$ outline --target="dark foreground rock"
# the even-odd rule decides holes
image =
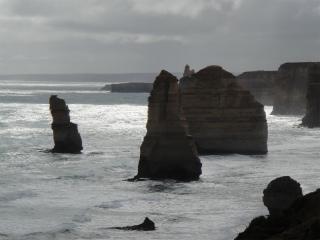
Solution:
[[[156,228],[154,222],[147,217],[146,217],[143,223],[138,225],[129,226],[121,227],[114,227],[109,229],[112,229],[122,230],[131,231],[154,231]]]
[[[152,83],[136,82],[128,82],[130,83],[125,83],[109,84],[103,87],[101,90],[112,91],[110,92],[129,93],[137,93],[141,92],[146,93],[150,93],[152,89],[153,84]]]
[[[277,115],[301,115],[305,114],[306,110],[306,101],[307,89],[308,83],[312,74],[310,71],[314,66],[319,66],[320,63],[314,62],[298,62],[296,63],[286,63],[280,66],[278,73],[278,79],[276,80],[274,92],[274,103],[273,110],[272,114]]]
[[[177,78],[168,72],[163,70],[154,82],[152,91],[149,98],[148,112],[147,133],[141,146],[139,166],[138,167],[138,173],[135,179],[143,178],[158,179],[173,179],[185,181],[197,180],[201,173],[201,163],[198,157],[196,147],[192,138],[189,134],[187,124],[180,106],[178,82]]]
[[[267,187],[263,192],[263,202],[268,209],[271,217],[278,217],[283,216],[285,210],[289,208],[295,200],[303,196],[301,187],[299,183],[288,176],[284,176],[276,179],[270,182]]]
[[[257,100],[259,102],[263,104],[264,105],[273,105],[274,92],[274,85],[277,78],[278,71],[251,71],[249,72],[245,72],[236,77],[239,84],[240,85],[251,92]]]
[[[268,131],[265,111],[263,105],[255,100],[248,90],[244,90],[237,82],[234,76],[219,66],[209,66],[192,75],[191,77],[185,77],[180,80],[180,86],[182,106],[189,126],[190,132],[195,140],[199,153],[206,154],[234,153],[247,154],[264,154],[268,151],[267,147]]]
[[[320,127],[320,63],[319,65],[315,65],[309,69],[309,80],[307,94],[307,99],[306,114],[302,121],[302,125],[310,128],[319,127]]]
[[[254,219],[243,233],[239,234],[236,240],[307,240],[320,240],[320,190],[299,197],[283,211],[283,214],[279,215],[262,216]]]
[[[54,143],[55,145],[51,152],[64,153],[80,153],[83,148],[82,143],[81,137],[78,131],[77,124],[70,122],[69,109],[64,100],[59,98],[55,95],[52,95],[49,100],[51,114],[53,119],[52,125]]]

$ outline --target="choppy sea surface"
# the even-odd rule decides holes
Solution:
[[[139,148],[146,131],[145,127],[147,118],[147,94],[124,94],[98,91],[105,84],[101,82],[89,82],[64,81],[60,82],[12,80],[0,80],[0,239],[23,239],[27,240],[68,239],[171,239],[199,239],[228,240],[232,239],[247,226],[253,217],[268,213],[261,200],[262,191],[271,180],[282,175],[289,175],[300,182],[305,193],[319,188],[320,178],[320,130],[299,127],[301,117],[279,117],[269,115],[273,107],[266,107],[269,127],[269,154],[265,156],[252,156],[234,155],[201,157],[203,165],[201,181],[189,183],[179,183],[172,181],[160,181],[128,182],[123,180],[136,175],[139,156]],[[77,123],[84,143],[84,150],[82,155],[56,154],[46,153],[45,150],[53,147],[52,132],[50,127],[51,119],[48,107],[48,99],[51,94],[57,94],[66,100],[70,108],[72,121]],[[110,227],[140,224],[147,215],[156,223],[157,230],[152,232],[129,232],[107,229]]]

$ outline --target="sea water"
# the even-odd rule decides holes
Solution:
[[[147,110],[147,94],[128,94],[104,92],[99,90],[104,84],[103,82],[51,81],[12,80],[0,80],[0,239],[69,239],[180,239],[197,239],[230,240],[246,228],[253,217],[268,214],[262,202],[262,191],[272,179],[285,175],[289,175],[301,183],[305,194],[320,187],[320,130],[300,128],[301,117],[281,117],[269,115],[273,107],[266,107],[269,129],[269,152],[266,156],[222,155],[201,157],[203,173],[200,181],[188,183],[165,181],[128,182],[124,180],[134,176],[137,172],[140,145],[146,132]],[[71,111],[71,120],[78,125],[83,141],[84,149],[83,154],[77,155],[47,153],[46,150],[53,147],[52,131],[50,127],[51,119],[48,103],[51,94],[56,94],[66,100]],[[110,227],[132,225],[141,223],[146,215],[155,222],[157,230],[152,232],[129,232],[109,229]]]

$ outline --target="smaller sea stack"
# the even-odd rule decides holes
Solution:
[[[53,119],[52,125],[54,143],[55,145],[51,152],[60,153],[80,153],[83,148],[82,143],[81,137],[78,131],[77,124],[70,122],[70,118],[69,113],[70,111],[64,100],[59,98],[55,95],[52,95],[49,100],[51,114]]]
[[[143,178],[158,179],[172,179],[186,181],[197,180],[201,173],[201,163],[197,153],[196,147],[192,138],[188,132],[187,124],[181,109],[179,97],[178,79],[168,72],[163,70],[155,81],[149,99],[148,112],[147,133],[141,146],[140,161],[139,160],[138,174],[135,179]]]
[[[320,65],[315,65],[309,69],[309,80],[307,92],[307,101],[306,114],[302,121],[302,125],[310,128],[319,127],[320,127]]]

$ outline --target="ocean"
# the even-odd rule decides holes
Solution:
[[[200,181],[188,183],[169,181],[157,181],[129,182],[124,180],[136,175],[139,157],[139,149],[146,131],[148,94],[135,93],[111,93],[98,90],[107,82],[112,82],[112,76],[107,80],[100,78],[77,81],[77,78],[47,79],[20,76],[0,79],[0,239],[48,240],[55,239],[77,240],[94,239],[168,239],[172,240],[193,239],[230,240],[246,228],[253,217],[268,214],[262,202],[262,191],[273,178],[288,175],[300,182],[305,193],[316,190],[319,186],[320,178],[319,150],[320,146],[320,129],[308,129],[300,127],[301,117],[282,117],[270,115],[272,106],[265,107],[269,129],[269,152],[266,156],[222,155],[201,156],[203,174]],[[72,123],[77,123],[83,141],[84,151],[81,155],[53,154],[45,151],[53,147],[53,143],[48,98],[53,94],[65,99],[69,106]],[[110,227],[140,224],[147,215],[155,222],[157,229],[152,232],[129,232],[109,229]]]

